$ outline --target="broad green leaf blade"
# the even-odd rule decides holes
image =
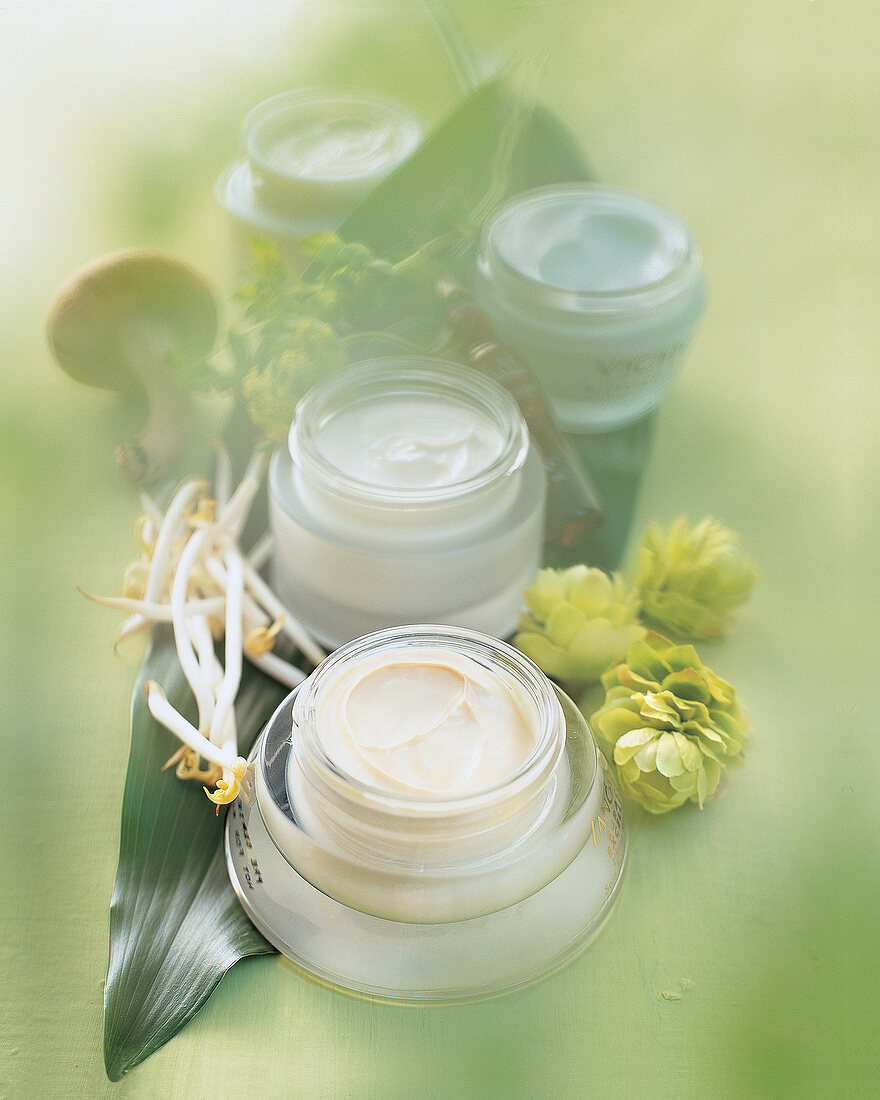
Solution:
[[[110,918],[110,957],[105,991],[104,1054],[107,1076],[114,1081],[163,1045],[198,1011],[228,969],[241,957],[273,952],[249,921],[229,885],[221,843],[224,814],[217,815],[198,784],[178,780],[171,771],[161,772],[162,763],[179,747],[179,741],[157,724],[148,711],[142,685],[151,678],[162,684],[173,704],[192,719],[193,702],[178,663],[169,629],[157,629],[134,691],[131,718],[132,741],[123,799],[119,861]],[[246,665],[236,711],[244,750],[286,693],[284,688]]]
[[[492,206],[511,194],[548,184],[590,179],[590,173],[579,146],[561,123],[540,105],[525,105],[510,92],[501,78],[486,83],[469,96],[427,138],[416,153],[374,190],[345,221],[338,232],[346,239],[364,242],[376,253],[393,259],[410,254],[416,248],[446,234],[472,236]],[[471,256],[465,251],[451,274],[466,280]]]

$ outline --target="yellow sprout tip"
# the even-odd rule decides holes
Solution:
[[[217,807],[218,813],[220,805],[225,805],[233,801],[237,795],[239,790],[239,783],[237,779],[228,785],[224,780],[218,780],[216,784],[216,789],[212,792],[208,788],[203,786],[206,795]]]
[[[239,794],[241,781],[244,777],[247,769],[247,762],[241,757],[237,757],[228,768],[234,778],[231,783],[221,779],[216,782],[215,791],[211,791],[206,787],[202,787],[206,795],[217,807],[219,813],[219,806],[231,803]]]
[[[211,498],[206,497],[201,500],[198,505],[188,518],[188,522],[191,526],[196,527],[203,526],[214,522],[216,518],[216,502]]]
[[[261,626],[253,628],[245,637],[244,648],[248,655],[256,657],[261,656],[271,651],[274,647],[275,641],[283,626],[284,618],[281,614],[270,627]]]

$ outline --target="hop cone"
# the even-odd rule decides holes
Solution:
[[[702,806],[716,791],[723,767],[740,757],[746,738],[747,722],[732,687],[703,666],[692,645],[675,645],[663,636],[652,632],[629,648],[625,661],[601,677],[606,691],[605,703],[590,719],[600,738],[611,748],[623,788],[648,811],[659,815],[682,805],[688,798]]]
[[[757,577],[754,565],[746,559],[736,533],[708,517],[691,529],[682,516],[665,530],[656,523],[650,524],[643,536],[638,555],[636,586],[645,616],[678,638],[705,638],[721,633],[727,612],[747,600]]]
[[[315,320],[302,320],[291,326],[284,350],[263,365],[253,367],[245,376],[242,383],[242,391],[251,419],[267,438],[277,442],[286,438],[299,400],[312,386],[342,367],[346,361],[343,345],[329,325]]]
[[[646,632],[635,619],[639,604],[627,590],[619,573],[609,576],[599,569],[578,565],[564,570],[544,569],[539,571],[534,585],[525,591],[524,596],[529,612],[521,616],[515,644],[548,675],[572,685],[582,685],[598,679],[609,666],[622,658],[630,644]]]

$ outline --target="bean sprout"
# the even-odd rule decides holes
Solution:
[[[247,555],[237,543],[260,484],[264,466],[262,455],[254,454],[239,484],[233,490],[229,455],[218,446],[214,499],[209,496],[207,482],[189,478],[178,487],[164,515],[149,495],[141,494],[143,513],[136,526],[136,540],[142,557],[126,569],[123,597],[103,597],[79,590],[92,601],[129,613],[115,638],[114,646],[155,623],[171,623],[179,663],[197,704],[198,726],[191,724],[170,702],[160,684],[150,680],[145,686],[148,708],[153,718],[183,742],[164,767],[177,766],[176,775],[212,784],[203,788],[217,809],[237,797],[247,764],[239,754],[234,704],[240,686],[244,659],[288,687],[296,687],[307,674],[274,652],[277,637],[285,634],[312,663],[320,662],[325,654],[258,573],[271,554],[272,540],[266,534]],[[224,639],[222,663],[214,645]]]

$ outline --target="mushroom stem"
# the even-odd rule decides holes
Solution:
[[[152,249],[128,249],[99,258],[75,274],[57,293],[47,317],[47,333],[52,350],[61,368],[78,382],[118,391],[145,393],[149,406],[145,427],[139,438],[117,450],[117,463],[133,481],[146,482],[160,479],[172,466],[186,437],[191,401],[184,387],[191,383],[191,366],[201,364],[212,352],[217,329],[217,306],[212,290],[195,270],[168,254]]]
[[[228,502],[232,491],[232,464],[228,449],[219,441],[215,443],[216,467],[214,486],[214,497],[218,511],[222,511]]]
[[[180,453],[186,438],[191,419],[192,401],[189,392],[174,384],[165,376],[142,377],[143,387],[149,403],[146,423],[138,438],[116,447],[116,464],[134,484],[149,484],[158,480],[167,473]]]

